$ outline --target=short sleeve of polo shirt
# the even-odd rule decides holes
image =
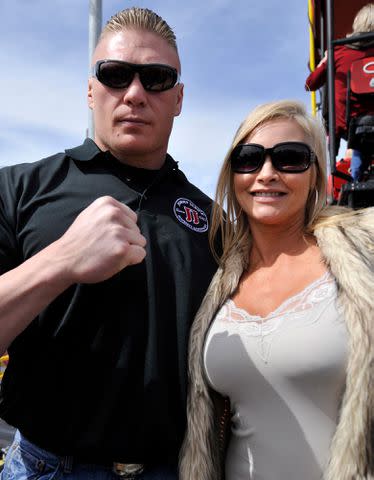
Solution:
[[[16,231],[16,215],[18,202],[16,196],[16,187],[12,167],[7,167],[0,170],[0,275],[18,266],[20,262],[19,257],[19,252]]]

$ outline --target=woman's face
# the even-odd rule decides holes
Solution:
[[[273,166],[268,154],[262,168],[252,173],[234,173],[234,187],[236,198],[242,209],[247,215],[250,225],[256,224],[286,226],[299,225],[303,228],[305,216],[306,204],[309,193],[314,186],[315,169],[313,165],[303,173],[286,173],[277,171]],[[276,119],[260,126],[242,143],[256,143],[268,148],[282,142],[293,141],[310,143],[301,127],[293,119]]]

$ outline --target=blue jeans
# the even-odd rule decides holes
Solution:
[[[351,175],[354,181],[361,181],[364,173],[370,165],[371,161],[371,154],[365,152],[361,152],[358,150],[352,149],[351,168]]]
[[[362,164],[361,155],[359,151],[357,150],[352,150],[351,166],[350,167],[351,171],[351,175],[354,181],[356,181],[360,180],[362,173]]]
[[[98,465],[84,464],[74,464],[71,471],[66,471],[60,457],[37,446],[29,441],[17,431],[14,441],[7,454],[3,471],[0,474],[0,480],[121,480],[121,477],[112,472],[110,468]],[[147,470],[140,475],[136,476],[136,480],[178,480],[178,474],[176,469],[169,467],[160,467]]]

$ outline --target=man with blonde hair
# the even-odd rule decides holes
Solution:
[[[180,81],[180,63],[174,33],[163,19],[149,9],[129,8],[113,16],[103,30],[92,59],[92,73],[88,86],[88,103],[94,114],[95,140],[86,139],[82,145],[37,162],[5,168],[0,171],[0,353],[8,349],[10,361],[0,391],[0,417],[18,429],[0,478],[4,480],[51,479],[90,480],[124,478],[136,480],[176,480],[178,455],[185,428],[186,392],[186,358],[189,327],[216,267],[208,245],[210,199],[188,181],[167,151],[174,118],[181,113],[184,86]]]

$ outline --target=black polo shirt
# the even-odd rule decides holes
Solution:
[[[147,256],[141,264],[128,267],[107,281],[95,284],[78,284],[69,288],[47,307],[9,347],[10,361],[1,386],[0,401],[0,416],[36,444],[55,453],[95,460],[99,459],[129,463],[154,463],[175,462],[185,430],[187,348],[189,328],[216,267],[208,246],[208,232],[211,200],[188,181],[169,155],[163,167],[157,172],[127,167],[107,153],[101,152],[93,141],[88,140],[81,146],[31,164],[17,165],[0,169],[0,274],[14,268],[61,236],[82,210],[100,196],[109,195],[124,203],[137,212],[140,230],[147,239]]]

